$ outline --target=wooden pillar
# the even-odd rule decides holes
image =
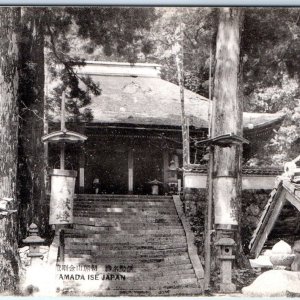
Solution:
[[[62,144],[61,142],[60,149],[60,169],[63,170],[65,169],[65,151],[66,147],[64,146],[66,146],[64,142]]]
[[[79,192],[80,194],[84,194],[85,190],[85,154],[84,147],[83,145],[80,149],[79,160]]]
[[[133,193],[133,170],[134,166],[133,153],[133,149],[129,149],[128,154],[128,193],[131,194]]]
[[[164,190],[167,191],[167,186],[169,175],[169,171],[168,173],[169,167],[169,154],[167,149],[164,149],[163,152],[163,180]]]

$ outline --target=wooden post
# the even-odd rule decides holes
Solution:
[[[206,232],[204,250],[205,248],[205,254],[204,285],[204,289],[205,291],[209,290],[210,283],[211,261],[211,243],[212,223],[212,219],[213,191],[213,184],[212,180],[213,166],[213,150],[211,146],[209,149],[209,153],[210,159],[209,157],[208,179],[208,190],[207,203],[206,226]]]
[[[211,119],[212,113],[212,102],[211,104],[212,96],[212,86],[211,82],[212,76],[212,50],[210,47],[210,51],[209,68],[209,97],[208,114],[208,138],[212,137],[211,136],[212,118]]]
[[[61,147],[60,152],[60,169],[63,170],[65,169],[65,144],[63,141],[60,146]]]
[[[166,148],[163,152],[163,179],[164,189],[167,190],[167,187],[169,175],[168,169],[169,171],[169,156],[168,151]]]
[[[131,149],[129,149],[128,156],[128,193],[131,194],[133,193],[133,171],[134,165],[133,154],[133,150]]]
[[[204,249],[205,247],[205,260],[204,289],[205,291],[209,290],[210,283],[211,261],[211,241],[212,225],[212,221],[213,189],[212,181],[213,165],[213,148],[209,146],[209,159],[208,178],[207,187],[208,185],[207,202],[207,211],[205,223],[205,230],[206,232]],[[212,52],[210,47],[210,54],[209,77],[209,95],[208,118],[208,138],[211,138],[211,126],[212,128],[211,109],[212,106],[211,101],[211,83],[212,61]]]
[[[43,155],[44,161],[44,169],[43,167],[44,175],[44,193],[50,192],[49,188],[50,188],[49,182],[48,171],[49,163],[48,159],[49,153],[49,147],[48,142],[44,142],[46,143],[43,143],[44,147],[44,151]],[[44,83],[45,81],[44,88],[44,107],[47,107],[47,98],[49,93],[48,88],[49,90],[49,80],[48,67],[45,63],[44,66]],[[49,130],[48,117],[48,113],[47,109],[43,109],[43,125],[44,129],[43,133],[44,135],[48,134]],[[45,52],[46,47],[43,47]]]
[[[79,193],[83,194],[84,193],[85,183],[85,153],[83,145],[79,155]]]
[[[189,125],[189,121],[188,117],[185,117],[185,124],[184,124],[186,128],[186,132],[185,145],[186,151],[185,149],[186,155],[186,164],[189,165],[190,163],[190,142],[189,144],[190,138]]]
[[[65,131],[66,130],[65,125],[65,92],[62,93],[61,111],[61,131]],[[65,143],[63,142],[61,143],[60,156],[60,169],[64,170],[65,168]]]
[[[65,131],[65,92],[63,92],[62,95],[61,110],[61,131]]]

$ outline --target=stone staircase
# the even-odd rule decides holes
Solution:
[[[64,293],[71,295],[116,296],[120,295],[135,296],[139,295],[152,296],[177,295],[201,295],[202,291],[197,273],[191,259],[187,241],[186,234],[172,197],[166,196],[106,195],[79,195],[74,204],[74,223],[73,228],[64,230],[64,261],[58,268],[59,282]]]

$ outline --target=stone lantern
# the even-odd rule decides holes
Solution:
[[[236,286],[232,282],[232,263],[235,258],[233,254],[233,249],[236,244],[232,238],[228,238],[224,237],[225,238],[220,238],[215,244],[219,249],[219,254],[221,274],[220,292],[227,293],[231,293],[236,291]]]
[[[153,180],[148,182],[151,185],[152,195],[158,195],[159,193],[159,185],[160,185],[164,184],[156,179]]]
[[[177,168],[176,164],[174,160],[171,160],[168,170],[168,179],[169,193],[172,194],[176,194],[178,191],[178,181],[177,172]]]
[[[29,234],[27,238],[23,240],[23,243],[27,245],[29,245],[29,252],[26,256],[31,257],[31,263],[32,265],[39,262],[39,258],[40,260],[43,256],[42,252],[41,254],[40,251],[40,246],[46,241],[40,237],[38,233],[38,228],[36,224],[32,223],[29,227],[29,231],[28,229]]]
[[[73,170],[65,170],[65,147],[67,143],[73,143],[84,142],[87,138],[86,136],[72,131],[68,131],[65,126],[65,95],[63,92],[61,108],[61,130],[53,132],[42,137],[42,142],[57,143],[60,147],[60,169],[54,169],[50,172],[51,178],[51,185],[50,208],[49,225],[72,224],[73,222],[73,201],[74,197],[75,183],[77,172]]]
[[[291,268],[291,264],[293,263],[295,256],[292,252],[291,246],[285,242],[281,240],[279,242],[274,245],[271,251],[270,260],[273,265],[274,270],[290,270]]]

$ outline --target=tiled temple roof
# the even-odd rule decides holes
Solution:
[[[106,62],[97,62],[86,62],[85,66],[78,69],[77,73],[88,75],[96,82],[100,84],[102,91],[101,95],[97,96],[92,96],[91,104],[86,107],[91,109],[94,117],[93,123],[135,124],[143,125],[168,126],[181,126],[181,119],[180,96],[179,86],[164,80],[160,78],[160,66],[156,64],[137,64]],[[206,98],[186,89],[185,90],[185,112],[190,121],[190,126],[197,128],[208,128],[208,114],[209,100]],[[244,129],[248,132],[265,125],[270,126],[282,119],[282,115],[278,114],[258,113],[249,113],[245,112],[243,116]]]

